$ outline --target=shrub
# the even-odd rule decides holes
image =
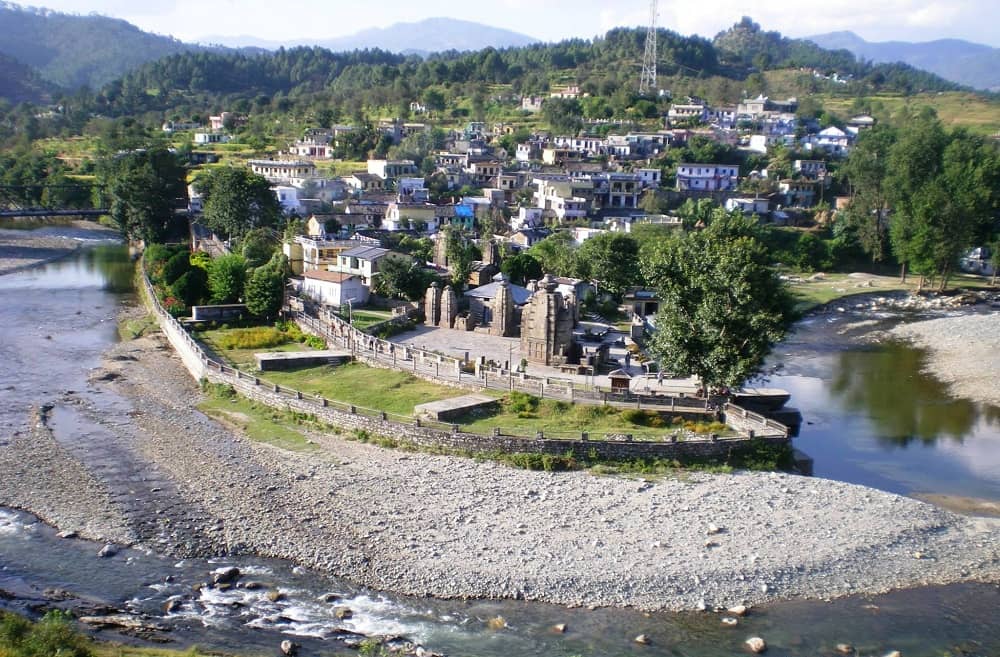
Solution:
[[[172,295],[182,300],[188,306],[196,305],[207,296],[208,288],[208,276],[206,271],[198,267],[193,267],[179,277],[170,287]]]
[[[508,397],[508,402],[511,413],[531,413],[537,410],[540,402],[539,398],[529,394],[517,391],[512,391]]]
[[[183,275],[192,269],[189,256],[185,251],[174,255],[164,264],[162,271],[162,281],[167,285],[171,285]]]
[[[70,624],[68,613],[56,610],[48,612],[40,621],[34,624],[14,614],[4,613],[0,614],[0,655],[12,657],[88,657],[92,655],[83,636],[74,631]]]

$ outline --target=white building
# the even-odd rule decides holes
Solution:
[[[317,177],[317,169],[311,162],[298,160],[285,161],[267,160],[250,160],[248,164],[253,172],[266,178],[269,182],[300,187],[306,180]]]
[[[369,288],[363,285],[360,277],[351,274],[319,270],[304,271],[300,294],[321,304],[337,306],[350,302],[356,305],[364,305],[368,301],[370,294]]]
[[[678,166],[676,176],[676,190],[681,191],[724,191],[733,189],[737,186],[739,169],[738,165],[727,165],[696,163],[683,163]]]
[[[203,132],[195,132],[193,140],[196,145],[219,144],[223,144],[228,143],[231,139],[229,135],[221,133]]]

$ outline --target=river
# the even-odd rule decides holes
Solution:
[[[993,613],[1000,599],[996,585],[963,585],[921,588],[883,596],[848,598],[832,602],[787,602],[756,609],[735,628],[724,627],[713,613],[647,614],[618,609],[569,609],[534,603],[503,601],[442,601],[378,594],[279,561],[251,558],[176,561],[151,552],[126,550],[112,559],[97,559],[100,546],[87,541],[59,539],[52,528],[21,512],[0,509],[0,588],[17,595],[0,605],[24,610],[60,589],[74,596],[61,604],[77,609],[103,604],[145,614],[170,629],[161,636],[179,648],[192,645],[234,653],[273,654],[282,638],[294,636],[308,654],[353,654],[334,628],[365,634],[400,635],[442,654],[487,657],[505,655],[714,655],[739,652],[743,641],[754,634],[767,638],[772,655],[832,654],[837,642],[852,642],[863,655],[899,650],[907,657],[951,654],[1000,655],[1000,619]],[[806,421],[797,444],[816,459],[816,473],[904,493],[941,492],[999,499],[997,471],[978,453],[996,446],[997,426],[993,412],[959,402],[944,404],[933,417],[922,410],[940,389],[919,372],[919,352],[902,347],[874,349],[835,339],[837,322],[821,317],[807,320],[775,356],[785,365],[770,383],[789,388]],[[129,301],[131,270],[124,248],[104,244],[42,267],[0,277],[0,354],[5,365],[0,370],[0,450],[10,432],[23,430],[28,405],[57,396],[67,389],[85,390],[88,371],[99,364],[101,351],[117,338],[115,316],[122,301]],[[868,402],[880,368],[899,373],[903,362],[913,387],[874,406]],[[233,564],[262,588],[221,591],[195,586],[210,579],[213,570]],[[332,592],[354,611],[353,619],[338,621],[323,596]],[[116,409],[124,402],[103,392],[94,401]],[[488,620],[500,616],[507,626],[491,630]],[[167,615],[163,605],[175,598],[181,606]],[[646,633],[651,645],[639,646],[631,639]],[[121,640],[120,635],[103,630],[102,638]],[[909,411],[886,412],[908,402]],[[566,623],[565,634],[551,629]],[[77,439],[68,431],[59,440]],[[927,395],[914,394],[926,385]]]

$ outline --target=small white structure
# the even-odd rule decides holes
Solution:
[[[738,210],[746,215],[766,215],[770,211],[768,199],[758,199],[746,197],[747,198],[730,198],[725,201],[725,209],[728,211]]]
[[[286,215],[296,213],[301,211],[302,205],[298,195],[300,190],[296,187],[283,185],[273,187],[274,193],[283,211]]]
[[[223,144],[228,143],[231,139],[229,135],[223,133],[201,132],[195,132],[193,142],[198,145],[219,144]]]
[[[349,302],[353,304],[362,305],[368,301],[370,293],[369,289],[364,285],[359,277],[352,274],[319,270],[304,272],[301,290],[302,295],[322,304],[338,306]]]

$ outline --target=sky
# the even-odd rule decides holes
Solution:
[[[208,35],[233,36],[250,35],[270,41],[320,39],[352,34],[363,29],[442,16],[463,19],[517,31],[548,42],[573,37],[591,38],[613,27],[644,25],[649,21],[649,0],[416,0],[382,0],[375,3],[343,0],[220,0],[36,0],[37,4],[59,11],[84,14],[95,13],[122,18],[148,31],[171,35],[186,41],[198,41]],[[795,37],[849,29],[870,41],[898,40],[921,41],[943,38],[960,38],[1000,48],[1000,0],[834,0],[830,2],[804,3],[799,0],[714,0],[706,3],[687,0],[659,0],[658,25],[685,34],[699,34],[710,38],[747,14],[764,28]]]

